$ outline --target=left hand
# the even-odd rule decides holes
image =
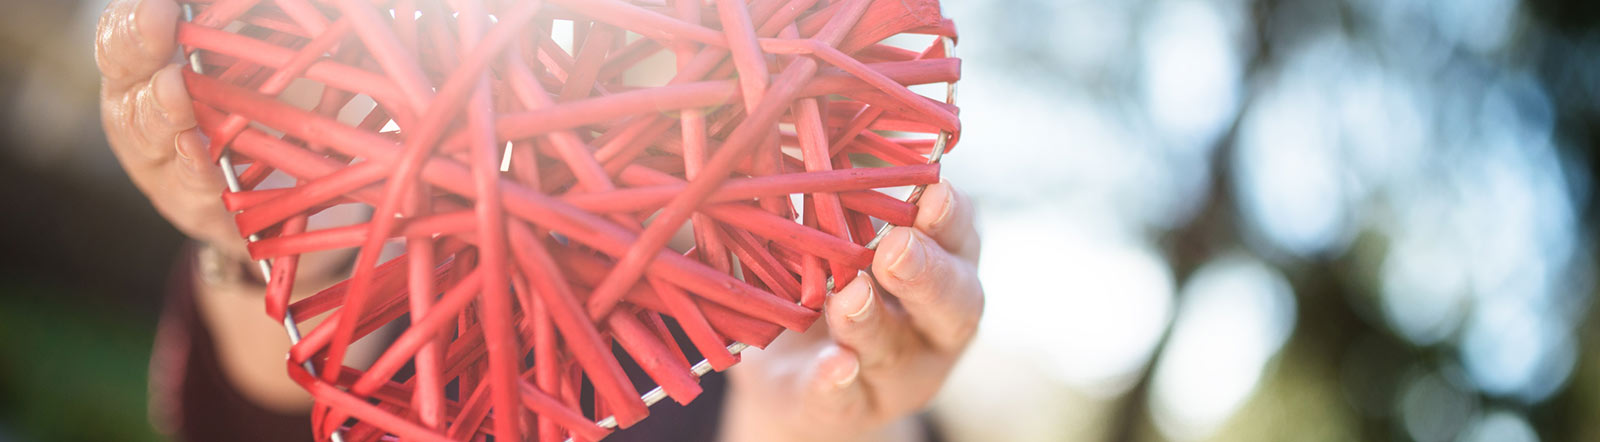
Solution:
[[[766,350],[749,352],[742,363],[730,372],[731,388],[724,412],[720,438],[725,441],[904,441],[924,438],[913,416],[931,400],[976,332],[985,300],[977,271],[980,242],[973,224],[974,207],[945,181],[926,188],[914,226],[895,228],[884,238],[874,260],[871,275],[863,274],[831,296],[824,308],[825,321],[802,335],[781,338]]]

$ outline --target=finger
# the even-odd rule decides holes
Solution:
[[[169,65],[157,71],[143,84],[121,98],[109,98],[103,105],[103,115],[114,148],[123,150],[152,162],[164,162],[175,155],[190,159],[207,157],[193,155],[189,152],[179,152],[179,135],[196,127],[196,121],[190,99],[185,87],[180,65]]]
[[[116,0],[107,6],[100,20],[96,37],[96,60],[102,74],[102,93],[106,96],[119,95],[149,78],[151,74],[167,64],[176,48],[175,33],[180,9],[173,0]]]
[[[935,347],[948,351],[960,351],[975,333],[984,305],[983,291],[974,264],[949,253],[922,232],[912,228],[896,227],[886,236],[873,264],[874,274],[882,289],[896,299],[917,331]]]
[[[160,182],[167,188],[156,190],[162,197],[151,199],[159,211],[188,236],[204,240],[235,256],[243,256],[244,244],[235,224],[219,198],[226,186],[219,168],[207,161],[206,150],[207,143],[198,130],[192,128],[177,134],[172,142],[176,144],[174,159],[157,167],[150,174],[161,174]]]
[[[857,354],[848,349],[830,344],[817,355],[809,375],[804,378],[800,400],[801,407],[815,419],[810,421],[837,423],[849,419],[859,419],[869,411],[867,391],[860,375],[862,366]]]
[[[978,233],[975,228],[975,211],[970,199],[954,189],[947,179],[928,186],[919,201],[919,210],[913,226],[922,231],[938,243],[946,250],[973,263],[977,263],[980,246]]]
[[[197,128],[190,128],[177,133],[174,139],[176,160],[173,166],[176,170],[177,178],[186,189],[204,194],[211,200],[215,200],[220,207],[220,199],[209,198],[219,193],[225,188],[226,184],[218,168],[208,161],[208,142]]]
[[[852,282],[831,297],[826,305],[825,318],[835,342],[855,352],[859,359],[862,367],[870,372],[887,369],[897,371],[909,352],[921,351],[925,348],[922,343],[915,341],[916,332],[912,330],[903,313],[880,296],[870,275],[862,272]]]

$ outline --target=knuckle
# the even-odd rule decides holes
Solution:
[[[126,8],[124,0],[113,0],[106,5],[102,10],[97,23],[97,36],[101,36],[107,34],[115,22],[121,19],[127,14],[123,14]]]
[[[149,142],[156,126],[152,113],[153,94],[147,88],[138,90],[131,98],[129,117],[130,124],[144,142]]]
[[[134,103],[133,111],[140,119],[144,126],[152,128],[160,128],[166,126],[154,83],[154,76],[150,80],[141,85],[133,96]]]
[[[95,38],[95,60],[97,67],[103,78],[124,78],[129,75],[129,71],[123,62],[122,64],[114,55],[116,53],[108,47],[111,43],[111,38],[103,32]]]
[[[878,356],[870,360],[870,368],[885,368],[902,367],[914,356],[913,353],[919,346],[915,345],[904,345],[900,342],[889,341],[878,349]]]
[[[870,411],[867,405],[861,401],[830,402],[823,406],[814,406],[806,407],[814,422],[832,422],[853,424],[860,420]]]
[[[145,143],[144,138],[138,129],[137,118],[131,110],[132,105],[126,98],[111,98],[102,103],[102,123],[107,135],[108,140],[113,149],[125,153],[134,153],[134,157],[141,159],[149,159],[144,152]]]
[[[106,6],[101,15],[98,23],[95,41],[96,61],[102,73],[109,75],[126,73],[126,69],[121,62],[119,55],[120,51],[114,50],[113,46],[116,42],[123,41],[126,37],[126,31],[129,26],[128,22],[132,17],[129,1],[115,0]]]
[[[927,283],[925,280],[929,278],[918,278],[918,280],[912,281],[903,281],[894,293],[895,298],[903,303],[914,304],[926,304],[938,299],[938,284]]]
[[[126,96],[122,95],[103,96],[101,103],[101,115],[105,128],[109,135],[115,136],[123,133],[128,129],[129,109],[130,106]]]
[[[175,154],[174,145],[174,134],[159,115],[150,106],[153,98],[148,91],[140,91],[132,98],[133,102],[129,106],[129,111],[122,120],[126,126],[123,130],[125,135],[135,144],[134,148],[139,151],[147,158],[153,161],[165,161]]]

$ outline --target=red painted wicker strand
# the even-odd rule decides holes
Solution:
[[[200,60],[186,80],[215,159],[226,155],[238,169],[240,190],[223,195],[255,257],[272,263],[266,310],[276,320],[325,318],[291,349],[287,369],[316,399],[312,422],[319,438],[435,440],[599,440],[611,430],[594,422],[608,415],[624,428],[646,417],[648,407],[620,367],[613,347],[629,354],[671,399],[686,404],[701,392],[688,355],[673,339],[668,317],[715,370],[738,362],[726,346],[734,342],[763,347],[785,330],[804,330],[817,319],[831,279],[841,286],[871,262],[874,220],[905,226],[915,217],[915,206],[874,189],[932,184],[940,172],[927,158],[952,144],[960,129],[954,106],[913,93],[907,85],[955,83],[960,64],[946,52],[955,30],[932,0],[194,0],[194,20],[180,25],[179,41]],[[310,251],[358,249],[350,279],[301,300],[289,299],[300,255]],[[346,366],[351,343],[408,314],[411,325],[365,370]],[[373,208],[371,221],[308,231],[308,216],[347,203]],[[669,82],[650,85],[633,78],[643,65],[662,58],[677,61]],[[316,103],[298,108],[278,98],[295,83],[323,85]],[[901,33],[928,36],[926,50],[910,50],[881,43]],[[666,245],[684,225],[692,226],[694,248],[681,254]],[[379,256],[387,244],[404,244],[404,255],[384,261]],[[264,187],[274,173],[293,178],[293,186]],[[594,409],[580,409],[586,384],[592,387]],[[339,120],[353,109],[365,112],[357,123]]]

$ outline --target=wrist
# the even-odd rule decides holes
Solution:
[[[246,256],[228,252],[208,242],[198,242],[194,248],[195,257],[194,261],[195,271],[202,283],[211,287],[265,287],[268,277],[257,262],[251,260]]]
[[[194,249],[194,271],[200,283],[208,287],[233,291],[258,293],[265,290],[270,278],[266,266],[241,252],[232,252],[226,247],[219,247],[212,243],[196,242]],[[335,283],[341,278],[340,271],[348,265],[349,257],[341,253],[320,252],[301,256],[295,274],[295,291],[297,295],[308,290],[319,290]]]

